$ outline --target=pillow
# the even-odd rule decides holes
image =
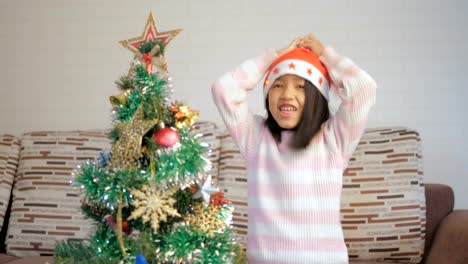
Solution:
[[[240,153],[239,149],[232,138],[227,131],[224,131],[221,136],[221,149],[219,163],[219,183],[220,189],[225,193],[226,197],[234,204],[233,219],[233,229],[236,233],[236,237],[241,246],[245,249],[247,245],[248,215],[247,180],[245,160]]]
[[[44,256],[53,254],[56,240],[69,239],[74,239],[78,240],[86,238],[90,234],[92,226],[91,220],[85,220],[80,208],[81,203],[80,190],[70,185],[71,175],[76,166],[87,160],[94,160],[102,150],[109,150],[110,146],[106,131],[94,131],[44,132],[35,132],[24,134],[21,144],[20,160],[13,190],[13,200],[9,227],[6,241],[8,254],[21,257],[30,256]]]
[[[344,173],[341,209],[341,218],[344,234],[350,260],[374,260],[381,261],[386,260],[419,263],[424,252],[425,227],[426,219],[421,150],[420,139],[418,132],[407,128],[398,127],[378,128],[366,130]]]
[[[20,147],[19,139],[11,135],[0,135],[0,231],[3,225],[6,212],[10,199],[11,191],[13,184],[16,171],[18,164],[19,151]]]

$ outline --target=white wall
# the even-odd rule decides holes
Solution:
[[[370,116],[369,126],[400,125],[418,129],[422,136],[426,182],[436,182],[450,184],[456,192],[456,208],[468,208],[468,141],[465,136],[468,132],[467,110],[468,84],[467,60],[468,34],[468,1],[416,0],[303,1],[255,0],[227,1],[214,0],[190,1],[161,0],[157,1],[99,0],[0,0],[0,133],[20,134],[26,131],[36,130],[105,128],[110,126],[111,117],[108,96],[119,93],[113,83],[127,71],[132,54],[119,45],[117,41],[141,35],[150,10],[154,13],[161,31],[181,28],[185,30],[168,46],[167,54],[176,92],[172,98],[182,100],[201,112],[201,119],[221,121],[211,100],[210,85],[219,75],[267,47],[280,48],[288,44],[293,37],[310,32],[343,54],[349,56],[370,73],[379,83],[377,104]],[[253,110],[262,111],[261,95],[258,90],[251,96]]]

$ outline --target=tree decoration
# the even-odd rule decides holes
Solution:
[[[132,166],[136,166],[136,160],[142,157],[142,139],[144,135],[158,123],[158,120],[144,120],[143,108],[138,108],[130,122],[117,124],[116,127],[119,131],[119,139],[112,147],[112,157],[110,163],[111,166],[115,168],[128,168]]]
[[[164,127],[153,134],[153,138],[156,144],[165,147],[171,147],[173,146],[180,141],[180,137],[178,132],[176,129],[168,127]]]
[[[165,47],[171,42],[174,37],[178,35],[181,31],[180,29],[161,32],[160,33],[157,27],[156,22],[152,14],[150,13],[145,26],[143,34],[141,36],[125,40],[118,42],[133,53],[134,53],[136,58],[140,59],[145,56],[143,54],[149,54],[149,56],[147,55],[147,60],[149,59],[151,65],[153,63],[152,58],[157,52],[157,50],[142,54],[140,51],[140,47],[145,43],[152,41],[158,41],[162,42]],[[168,72],[165,56],[164,54],[160,54],[162,58],[154,61],[157,65],[160,60],[159,69],[164,73]],[[152,74],[152,71],[148,71],[148,73]],[[157,48],[160,49],[161,47]]]
[[[174,189],[164,191],[149,187],[150,186],[144,186],[139,190],[137,189],[132,191],[134,198],[132,205],[136,208],[132,213],[128,219],[129,220],[140,218],[142,219],[143,223],[150,223],[153,230],[157,232],[159,228],[159,223],[162,221],[167,221],[169,216],[180,216],[176,209],[174,209],[173,204],[177,201],[171,197],[178,190]]]
[[[211,175],[209,175],[203,184],[204,185],[201,185],[197,192],[193,195],[193,198],[196,199],[203,198],[204,201],[207,206],[210,202],[210,196],[213,194],[218,192],[219,190],[218,188],[212,187],[212,179]]]
[[[211,194],[210,200],[210,204],[217,206],[219,206],[228,205],[232,203],[227,199],[224,197],[224,193],[222,192],[217,192],[212,195]]]
[[[119,95],[115,96],[111,96],[109,99],[110,102],[113,107],[116,108],[127,103],[127,98],[130,93],[130,90],[126,90],[122,92]]]
[[[110,227],[115,229],[117,226],[117,221],[113,215],[108,215],[104,216],[104,220],[105,219],[107,223]],[[128,221],[122,221],[122,226],[123,232],[125,232],[128,236],[131,232],[131,230],[128,224]]]
[[[176,101],[172,103],[171,112],[174,113],[176,127],[180,129],[180,128],[184,128],[192,126],[198,118],[199,113],[196,111],[191,110],[188,106],[178,102],[179,101]]]
[[[221,207],[212,205],[207,207],[201,203],[194,204],[193,213],[189,215],[184,219],[187,223],[195,228],[200,231],[206,233],[211,236],[218,232],[222,232],[227,226],[224,218],[220,217]]]

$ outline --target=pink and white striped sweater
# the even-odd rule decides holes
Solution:
[[[364,130],[369,111],[375,102],[376,83],[370,76],[355,65],[350,59],[339,56],[332,48],[327,47],[319,58],[328,69],[332,82],[331,89],[336,89],[342,100],[342,104],[334,116],[324,122],[305,150],[295,151],[288,148],[289,139],[293,136],[293,132],[285,131],[282,135],[282,143],[276,143],[264,122],[265,118],[249,113],[246,97],[247,92],[255,87],[265,74],[268,67],[277,56],[275,50],[268,50],[256,58],[248,60],[232,71],[225,74],[213,84],[212,91],[214,100],[231,135],[239,147],[242,154],[246,160],[248,183],[248,263],[348,263],[348,256],[340,221],[340,199],[342,188],[342,174]]]

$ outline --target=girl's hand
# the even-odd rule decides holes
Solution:
[[[301,38],[297,44],[300,47],[308,48],[309,49],[317,55],[320,56],[322,53],[324,48],[321,42],[315,38],[312,34],[308,34]]]
[[[299,47],[299,43],[304,37],[300,36],[302,37],[297,37],[290,43],[288,47],[278,50],[277,51],[278,56],[280,56],[294,49],[295,48]]]

